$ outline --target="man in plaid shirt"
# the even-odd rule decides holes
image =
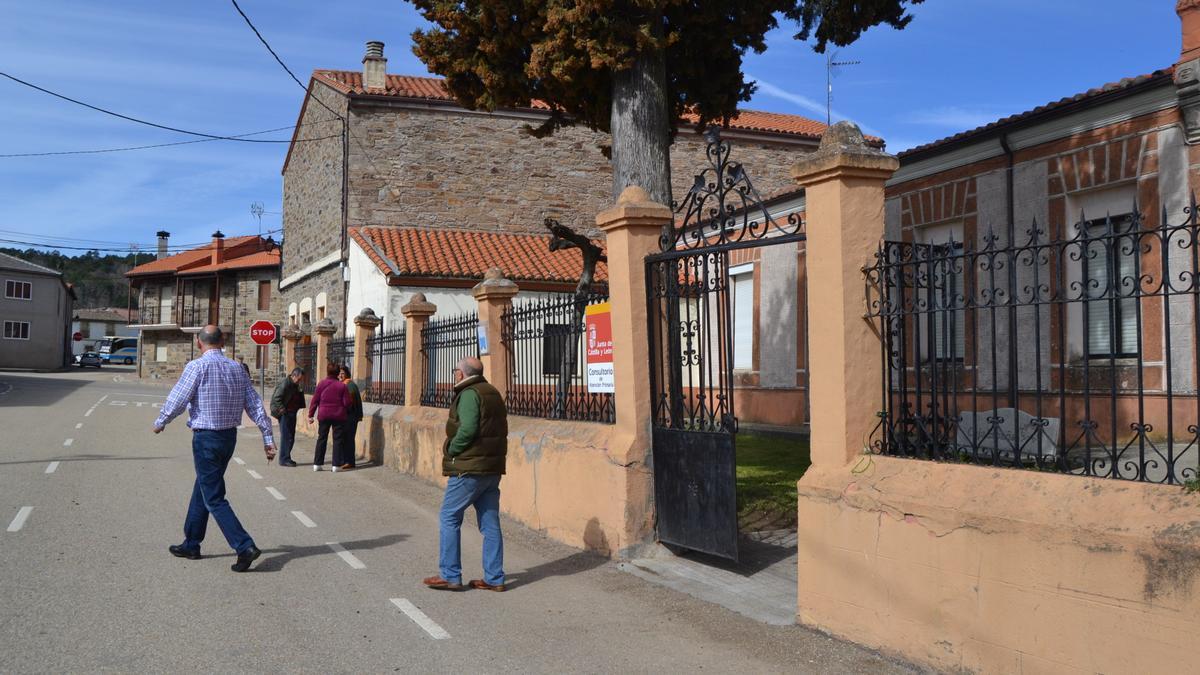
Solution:
[[[197,336],[197,345],[202,355],[187,364],[177,384],[173,387],[154,424],[153,432],[157,434],[186,408],[189,414],[188,426],[193,430],[192,446],[196,478],[184,526],[184,542],[180,545],[171,545],[168,550],[175,556],[196,560],[200,558],[200,545],[205,536],[209,513],[213,516],[229,544],[238,554],[231,570],[244,573],[261,553],[237,518],[225,496],[224,472],[234,453],[238,427],[244,410],[261,430],[268,463],[274,458],[275,453],[271,423],[244,367],[223,355],[224,336],[220,328],[208,324]]]

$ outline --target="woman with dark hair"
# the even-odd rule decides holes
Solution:
[[[335,363],[329,363],[326,369],[327,377],[318,384],[310,400],[308,416],[310,426],[316,416],[319,422],[313,467],[313,471],[320,471],[324,461],[329,433],[333,433],[333,454],[332,471],[339,471],[338,461],[342,455],[343,441],[343,427],[351,401],[349,392],[346,387],[338,378],[339,366]]]
[[[333,462],[343,471],[355,468],[356,447],[355,442],[358,423],[364,418],[363,405],[360,390],[352,380],[349,367],[343,364],[339,369],[338,379],[346,386],[350,396],[350,404],[347,411],[347,416],[343,426],[343,440],[341,457],[335,452]]]

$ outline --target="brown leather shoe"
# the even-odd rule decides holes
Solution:
[[[433,576],[424,579],[423,582],[426,586],[432,589],[439,590],[462,591],[465,587],[460,583],[452,583],[447,581],[439,576]]]
[[[356,467],[352,465],[347,463],[340,466],[338,468],[339,471],[347,471],[351,470]]]
[[[469,587],[473,589],[485,590],[497,592],[504,592],[506,588],[505,584],[494,585],[490,584],[483,580],[476,579],[469,582]]]

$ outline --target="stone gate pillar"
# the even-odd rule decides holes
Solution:
[[[400,309],[406,321],[406,339],[404,399],[405,406],[419,406],[425,375],[425,364],[421,350],[421,333],[430,318],[436,311],[436,305],[427,302],[424,294],[417,292],[408,303]]]
[[[371,308],[364,308],[354,319],[355,330],[354,343],[354,359],[351,365],[353,379],[361,391],[365,393],[371,384],[373,358],[369,350],[369,341],[382,321]]]
[[[285,375],[289,375],[297,367],[296,356],[296,348],[302,335],[299,326],[293,322],[286,327],[282,332],[284,355]]]
[[[508,372],[510,363],[507,345],[502,341],[502,315],[505,309],[511,306],[513,297],[519,292],[517,284],[503,277],[500,268],[491,268],[486,273],[483,281],[474,287],[472,292],[478,304],[478,313],[479,325],[486,337],[489,352],[481,355],[486,378],[503,396],[507,397]]]
[[[333,335],[336,331],[336,326],[331,319],[327,318],[317,323],[313,329],[317,336],[316,342],[317,346],[316,351],[316,363],[315,368],[316,372],[314,377],[313,382],[319,382],[326,377],[326,369],[329,362],[329,344]]]
[[[871,263],[884,233],[884,184],[900,165],[894,156],[867,146],[860,130],[850,122],[840,122],[824,132],[819,149],[793,164],[792,176],[806,191],[808,313],[820,320],[807,322],[810,344],[811,453],[813,467],[841,467],[863,451],[867,436],[876,423],[882,377],[879,337],[864,316],[866,309],[862,268]]]

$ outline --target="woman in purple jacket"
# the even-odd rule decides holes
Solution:
[[[310,426],[315,416],[319,421],[318,433],[313,466],[313,471],[320,471],[326,454],[328,436],[332,428],[334,449],[333,458],[342,457],[343,435],[343,424],[347,417],[347,411],[351,403],[351,397],[346,385],[337,379],[339,368],[337,363],[328,363],[327,368],[327,377],[318,384],[311,398],[308,415]],[[333,472],[339,471],[335,461],[332,467]]]

